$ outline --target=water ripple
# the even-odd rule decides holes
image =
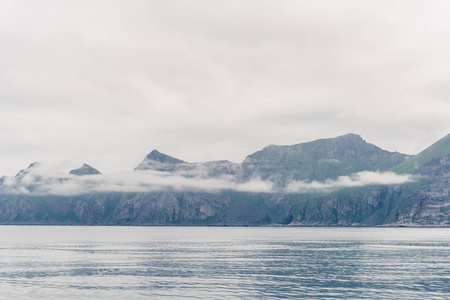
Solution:
[[[2,241],[0,249],[0,287],[3,297],[13,299],[121,299],[125,298],[188,299],[292,299],[299,298],[348,299],[448,299],[450,292],[450,229],[364,228],[241,228],[163,227],[84,227],[2,226],[0,230]]]

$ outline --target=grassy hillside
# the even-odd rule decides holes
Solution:
[[[351,174],[362,171],[385,171],[401,163],[410,156],[399,153],[386,151],[372,144],[368,143],[358,135],[354,134],[348,134],[337,138],[324,139],[288,146],[279,146],[271,145],[246,157],[242,164],[244,175],[244,179],[255,177],[259,177],[264,180],[269,180],[282,185],[291,180],[304,180],[308,181],[313,180],[323,181],[329,179],[334,179],[339,176]]]
[[[410,158],[406,161],[390,169],[390,171],[400,174],[411,174],[416,172],[419,168],[432,159],[440,157],[445,155],[450,154],[450,133],[443,138],[413,157]]]

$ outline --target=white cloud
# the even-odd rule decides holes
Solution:
[[[384,173],[365,171],[356,173],[350,176],[341,176],[334,180],[327,180],[323,182],[314,181],[310,182],[300,181],[292,181],[284,188],[277,188],[271,181],[264,181],[259,178],[254,178],[246,182],[240,182],[236,177],[229,175],[216,178],[206,178],[204,172],[195,173],[150,171],[133,171],[108,175],[88,175],[84,176],[66,175],[61,175],[56,168],[45,167],[40,164],[26,170],[18,177],[3,177],[3,184],[1,192],[15,194],[40,195],[58,195],[67,196],[91,193],[112,192],[149,192],[165,190],[217,192],[223,190],[231,190],[256,193],[272,193],[276,192],[297,193],[330,191],[342,187],[353,187],[369,185],[380,185],[401,184],[414,179],[409,175],[400,175],[389,172]]]
[[[57,176],[56,169],[42,167],[42,164],[29,169],[20,176],[16,177],[4,177],[3,186],[1,192],[15,194],[40,195],[56,195],[69,196],[90,193],[113,192],[150,192],[171,189],[179,191],[183,191],[187,190],[194,191],[216,192],[222,190],[235,190],[245,192],[259,192],[268,193],[272,192],[273,183],[256,179],[243,183],[236,182],[234,177],[230,176],[225,176],[218,178],[206,178],[199,176],[192,176],[186,177],[181,173],[174,173],[154,171],[132,171],[118,174],[104,175],[88,175],[84,176],[66,175],[61,175]]]
[[[287,185],[285,191],[291,193],[295,193],[310,192],[324,190],[331,190],[344,187],[353,187],[371,185],[384,185],[401,184],[414,179],[409,175],[400,175],[390,172],[380,172],[362,171],[349,176],[340,176],[335,180],[327,180],[323,182],[315,181],[308,182],[304,181],[293,181]]]

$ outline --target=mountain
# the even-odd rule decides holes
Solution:
[[[186,177],[190,177],[215,178],[227,175],[236,175],[240,174],[240,165],[226,160],[189,163],[162,153],[156,150],[150,152],[138,166],[133,169],[136,171],[146,171],[148,170],[164,172],[171,172]]]
[[[392,168],[390,171],[400,174],[412,174],[418,170],[422,166],[426,163],[431,160],[445,155],[450,154],[450,134],[447,135],[418,154],[404,162]]]
[[[0,181],[0,193],[26,193],[24,194],[33,193],[38,191],[41,185],[41,184],[47,179],[36,171],[41,167],[41,164],[37,162],[33,162],[25,169],[20,170],[14,177],[3,176]]]
[[[83,164],[80,168],[76,169],[70,171],[69,174],[80,176],[91,175],[98,175],[102,174],[101,172],[87,164]]]
[[[216,179],[221,182],[229,182],[231,188],[211,191],[206,188],[184,189],[169,186],[144,192],[95,192],[72,196],[49,195],[46,191],[58,191],[74,178],[44,178],[34,171],[36,165],[31,165],[16,176],[0,178],[0,224],[51,224],[114,225],[195,225],[240,226],[276,225],[291,226],[450,226],[450,156],[448,144],[449,136],[445,137],[415,156],[386,151],[364,141],[359,135],[349,134],[343,136],[289,146],[269,146],[248,156],[241,164],[223,161],[189,163],[154,150],[135,168],[136,172],[151,171],[152,177],[161,172],[160,178],[173,178],[177,180],[182,176],[183,182],[194,181],[202,184]],[[410,180],[394,184],[365,183],[359,186],[336,187],[332,189],[318,189],[313,191],[291,192],[281,187],[292,180],[309,183],[339,182],[344,175],[350,181],[356,172],[371,171],[378,176],[383,172],[407,168],[410,175],[403,175]],[[232,185],[258,184],[258,178],[275,183],[279,188],[271,192],[244,192]],[[96,181],[90,179],[86,183],[95,187]],[[385,173],[389,176],[401,176],[391,173]],[[102,185],[107,184],[102,176]],[[81,179],[75,184],[84,184]]]
[[[305,181],[335,179],[339,176],[352,174],[361,171],[384,171],[407,160],[411,156],[395,152],[388,152],[363,140],[358,134],[349,134],[335,138],[324,139],[288,146],[282,146],[270,145],[246,157],[240,165],[227,161],[217,161],[189,163],[153,150],[134,170],[147,170],[171,172],[188,177],[200,176],[205,178],[229,175],[235,176],[237,181],[244,182],[257,178],[274,182],[279,186],[283,186],[287,183],[294,180],[298,181],[303,180]]]
[[[270,145],[261,150],[250,155],[243,161],[242,165],[244,178],[259,177],[264,180],[270,180],[282,185],[292,180],[301,181],[310,181],[314,180],[321,181],[328,179],[335,179],[339,176],[348,175],[362,171],[385,171],[396,165],[400,164],[411,156],[395,152],[389,152],[365,141],[358,135],[354,134],[348,134],[339,137],[327,139],[322,139],[311,142],[288,146],[280,146]]]
[[[271,203],[270,207],[285,216],[282,223],[301,226],[307,225],[356,226],[450,226],[450,155],[446,155],[427,162],[415,174],[415,179],[402,184],[386,185],[375,185],[359,187],[344,188],[327,194],[317,195],[279,195],[266,202]]]
[[[144,159],[134,170],[144,170],[167,171],[172,171],[176,170],[179,165],[187,164],[184,161],[174,158],[168,155],[162,153],[155,149],[148,154]]]
[[[177,164],[184,163],[184,161],[177,159],[162,153],[155,149],[148,154],[144,160],[143,163],[150,161],[151,162],[158,162],[164,164]],[[137,169],[139,167],[138,165]]]
[[[41,165],[37,162],[34,162],[30,164],[27,169],[23,169],[18,172],[15,176],[15,178],[22,178],[26,175],[30,173],[30,171],[40,166]]]

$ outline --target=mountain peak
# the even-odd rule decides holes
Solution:
[[[91,175],[97,175],[101,174],[101,172],[87,164],[84,163],[80,168],[76,169],[70,171],[69,174],[78,176]]]
[[[178,159],[162,153],[155,149],[150,152],[145,158],[134,170],[151,170],[168,171],[172,170],[182,164],[187,164],[183,161]]]
[[[41,165],[40,164],[39,162],[34,162],[30,164],[27,169],[23,169],[18,172],[15,176],[16,177],[20,177],[28,173],[29,173],[30,170]]]
[[[341,136],[335,137],[337,138],[350,138],[362,140],[362,139],[361,135],[353,133],[347,133],[347,134]]]
[[[151,160],[156,161],[162,163],[175,164],[184,163],[184,161],[178,159],[162,153],[155,149],[156,150],[151,151],[146,157],[147,160]]]

